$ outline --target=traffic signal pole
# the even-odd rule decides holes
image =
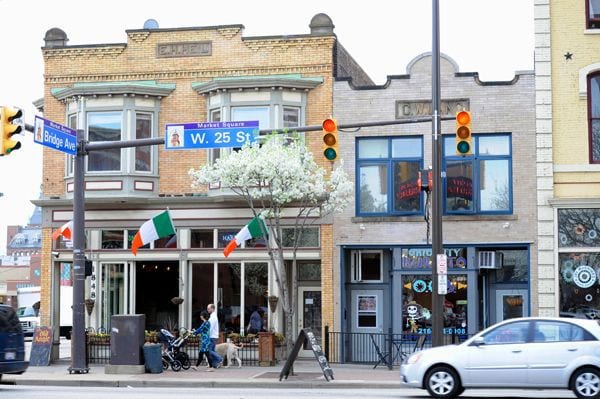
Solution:
[[[77,129],[77,153],[74,160],[74,182],[73,205],[73,299],[72,303],[73,315],[73,319],[71,339],[71,365],[68,369],[69,373],[87,373],[89,370],[86,357],[86,343],[84,306],[85,286],[85,193],[84,187],[85,185],[85,142],[84,140],[85,134],[83,130]]]
[[[438,254],[444,254],[443,246],[442,223],[442,143],[440,110],[441,106],[440,67],[439,21],[439,0],[432,0],[432,99],[432,172],[433,178],[432,197],[432,252],[431,256],[432,282],[432,293],[431,297],[432,303],[431,315],[432,333],[432,346],[443,346],[443,313],[444,295],[440,294],[438,266]]]

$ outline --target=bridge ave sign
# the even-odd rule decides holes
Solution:
[[[72,155],[76,155],[77,151],[77,143],[76,132],[75,130],[52,121],[37,116],[35,117],[34,132],[34,142],[63,152]]]

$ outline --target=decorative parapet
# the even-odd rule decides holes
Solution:
[[[46,61],[53,58],[70,58],[72,59],[80,57],[96,57],[100,58],[111,57],[119,57],[126,49],[126,44],[119,44],[117,45],[91,47],[80,47],[74,46],[59,48],[47,48],[43,49],[43,56]]]

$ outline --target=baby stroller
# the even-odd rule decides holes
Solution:
[[[194,332],[183,329],[180,332],[179,337],[175,339],[172,333],[165,329],[161,329],[161,341],[163,342],[162,361],[163,369],[165,370],[171,367],[173,371],[178,371],[182,369],[186,370],[191,367],[191,362],[188,354],[182,350],[182,348],[187,340]]]

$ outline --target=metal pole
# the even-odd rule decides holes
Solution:
[[[84,177],[85,171],[85,150],[84,131],[78,128],[77,133],[77,144],[78,142],[77,154],[74,161],[74,183],[73,206],[73,300],[72,308],[73,310],[73,317],[71,341],[71,365],[68,369],[69,373],[87,373],[89,370],[86,358],[84,299],[85,285],[85,201]]]
[[[439,22],[439,0],[432,0],[433,27],[432,36],[432,126],[433,130],[432,141],[432,175],[433,180],[432,195],[432,251],[431,258],[432,280],[432,346],[439,346],[443,344],[443,302],[444,296],[439,294],[437,262],[437,254],[443,254],[442,215],[442,172],[441,163],[442,144],[440,110],[441,106],[440,67]]]

